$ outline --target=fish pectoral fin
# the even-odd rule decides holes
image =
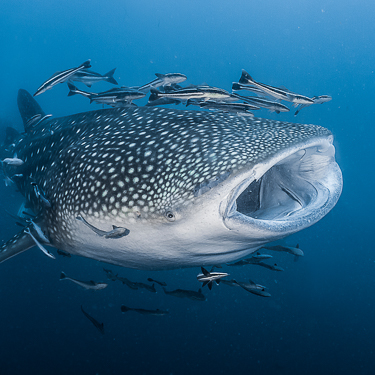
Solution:
[[[204,281],[202,285],[202,287],[206,286],[209,282],[210,281]]]
[[[0,263],[10,258],[35,246],[34,242],[30,236],[23,230],[17,234],[11,239],[9,240],[0,247]]]
[[[209,291],[210,290],[212,290],[212,286],[213,284],[211,280],[208,284]]]

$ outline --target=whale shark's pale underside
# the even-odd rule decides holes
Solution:
[[[20,166],[4,165],[5,174],[13,179],[28,205],[37,216],[35,221],[42,229],[52,246],[71,253],[123,266],[144,269],[159,269],[218,264],[235,260],[255,251],[265,244],[296,232],[317,222],[331,210],[339,198],[342,187],[342,176],[334,157],[333,138],[331,132],[320,126],[297,124],[228,114],[146,107],[105,109],[56,118],[47,117],[33,98],[25,90],[19,90],[18,103],[25,126],[25,133],[10,146],[11,157],[15,155],[25,163]],[[0,262],[36,245],[31,237],[23,230],[0,248]],[[129,234],[116,238],[98,235],[90,226],[109,233],[116,227],[127,228]],[[81,216],[89,225],[76,218]]]

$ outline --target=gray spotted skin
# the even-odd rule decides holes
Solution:
[[[25,163],[18,171],[26,177],[16,183],[36,212],[42,211],[43,223],[52,245],[73,253],[79,252],[76,240],[82,229],[75,217],[79,215],[103,230],[111,230],[113,224],[131,229],[129,235],[124,240],[132,237],[132,226],[151,223],[171,224],[168,214],[175,216],[181,208],[193,205],[196,198],[196,187],[231,171],[231,176],[268,159],[282,150],[315,137],[328,137],[331,133],[326,129],[318,126],[297,124],[219,113],[143,107],[99,110],[56,119],[46,119],[39,127],[19,141],[14,150]],[[35,196],[30,182],[36,182],[51,203],[51,208],[45,207]],[[87,256],[105,260],[92,254]],[[112,239],[108,246],[114,244]]]

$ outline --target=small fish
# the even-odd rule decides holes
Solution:
[[[131,104],[133,100],[144,98],[146,94],[142,93],[142,92],[125,88],[115,88],[108,90],[104,92],[96,93],[90,93],[79,89],[71,83],[68,83],[69,90],[68,96],[72,96],[78,94],[82,95],[90,99],[90,103],[95,102],[101,104],[116,105],[125,104]]]
[[[123,305],[121,306],[121,310],[124,314],[124,312],[133,311],[143,315],[151,315],[160,316],[165,315],[169,313],[168,311],[164,311],[159,309],[154,310],[150,310],[139,308],[131,308]]]
[[[113,74],[115,73],[116,67],[103,75],[100,74],[87,69],[85,69],[78,71],[71,76],[70,76],[69,80],[71,81],[75,81],[83,83],[88,87],[91,87],[94,83],[102,81],[105,81],[113,84],[118,85],[117,81],[113,78]]]
[[[24,164],[24,161],[20,159],[15,157],[16,158],[6,158],[2,160],[2,163],[9,165],[16,166],[20,166]]]
[[[28,227],[24,229],[24,232],[30,236],[32,238],[36,245],[44,254],[53,259],[55,259],[55,256],[46,249],[31,233],[29,228]]]
[[[249,263],[249,261],[245,259],[238,261],[234,263],[228,264],[226,265],[231,266],[241,266],[248,265]]]
[[[231,280],[227,280],[223,279],[222,281],[221,279],[221,283],[224,283],[222,284],[230,286],[232,287],[236,286],[240,286],[237,282],[237,281],[233,279]]]
[[[134,290],[138,290],[138,287],[135,282],[133,282],[124,277],[120,277],[116,275],[116,279],[120,281],[125,285],[129,287],[129,288]]]
[[[182,298],[187,298],[193,300],[200,301],[204,301],[207,299],[206,298],[202,293],[201,289],[198,290],[198,292],[189,290],[178,289],[171,291],[167,291],[163,286],[164,293],[175,297]]]
[[[252,255],[252,257],[247,259],[253,259],[257,261],[264,260],[272,258],[272,255],[266,254],[260,254],[258,251],[256,254]]]
[[[323,95],[319,96],[315,96],[312,98],[313,102],[314,103],[308,104],[301,104],[297,110],[294,114],[295,117],[300,111],[302,109],[311,105],[312,104],[322,104],[324,103],[332,100],[332,97],[327,95]]]
[[[48,244],[50,243],[49,239],[46,236],[42,230],[40,226],[38,226],[32,219],[26,220],[31,223],[34,229],[37,233],[40,239],[44,242]]]
[[[64,257],[71,258],[71,254],[62,250],[58,249],[57,250],[57,254]]]
[[[175,105],[181,104],[181,101],[177,99],[167,98],[161,98],[152,101],[148,101],[146,105],[147,106],[168,105],[171,104],[177,104]]]
[[[109,285],[105,283],[97,283],[91,280],[86,282],[87,281],[82,281],[65,276],[67,275],[63,272],[61,272],[60,277],[60,281],[63,280],[69,280],[78,285],[88,290],[100,290],[105,288]]]
[[[243,113],[252,114],[249,111],[261,109],[258,107],[250,104],[240,103],[217,102],[210,100],[203,102],[197,103],[197,104],[189,102],[189,100],[188,99],[188,104],[185,105],[187,106],[190,104],[198,105],[202,108],[213,109],[219,110],[223,112],[236,113]]]
[[[296,256],[304,256],[304,252],[299,248],[299,244],[297,244],[296,247],[291,247],[278,245],[272,246],[267,246],[263,247],[263,249],[275,251],[286,252]]]
[[[150,292],[155,293],[157,292],[155,288],[154,283],[153,285],[149,285],[141,282],[135,282],[133,283],[138,289],[141,288],[145,289]]]
[[[59,83],[62,83],[70,79],[70,77],[79,71],[85,69],[90,68],[91,66],[90,61],[92,60],[87,60],[87,61],[80,65],[79,67],[70,69],[60,72],[55,73],[55,74],[41,85],[34,94],[34,97],[41,94],[50,89],[54,86]]]
[[[170,86],[184,81],[188,78],[184,75],[179,73],[172,73],[162,74],[156,73],[157,78],[150,82],[138,88],[139,91],[148,92],[152,86],[153,87],[156,88],[162,86]]]
[[[232,90],[236,91],[243,90],[251,91],[251,92],[262,95],[263,96],[265,95],[264,91],[252,85],[248,85],[234,82],[232,84]]]
[[[115,239],[123,237],[128,235],[131,232],[127,229],[122,227],[112,226],[114,228],[110,231],[103,231],[95,227],[87,222],[83,217],[79,215],[79,216],[76,217],[76,219],[82,222],[97,234],[102,237],[107,238]]]
[[[113,281],[116,281],[117,279],[117,274],[114,274],[112,270],[107,269],[103,268],[104,272],[105,271],[108,278],[109,279]]]
[[[299,104],[312,104],[313,100],[305,96],[293,93],[288,90],[283,88],[284,89],[274,87],[261,83],[257,82],[244,70],[242,70],[242,74],[239,83],[253,85],[258,88],[264,91],[266,94],[276,98],[290,102],[293,102],[295,106]]]
[[[158,284],[162,286],[167,286],[167,283],[165,282],[158,281],[151,278],[146,279],[150,282],[153,282]]]
[[[271,294],[265,291],[266,287],[263,286],[255,283],[253,281],[249,280],[249,283],[240,282],[236,282],[237,284],[247,291],[256,295],[264,297],[271,297]]]
[[[202,274],[197,274],[197,279],[198,281],[203,283],[202,287],[206,286],[207,285],[210,290],[212,289],[213,281],[214,281],[219,285],[221,278],[225,277],[230,275],[228,273],[214,272],[208,272],[205,268],[201,267]]]
[[[81,304],[81,309],[82,313],[86,316],[86,318],[90,320],[95,327],[97,328],[100,333],[104,335],[104,323],[100,323],[86,312],[83,309],[82,305]]]
[[[31,184],[34,188],[34,191],[37,198],[39,198],[46,207],[51,207],[51,204],[49,200],[45,197],[44,192],[40,189],[36,183],[32,182]]]
[[[236,94],[232,94],[240,100],[247,102],[245,103],[249,103],[252,105],[267,109],[278,114],[281,112],[290,112],[289,108],[284,105],[277,102],[268,100],[263,98],[251,97],[243,96]]]
[[[250,262],[247,264],[251,264],[258,265],[271,270],[273,271],[277,271],[281,272],[285,270],[281,267],[280,267],[275,263],[274,265],[270,265],[260,261],[253,261],[255,262]]]

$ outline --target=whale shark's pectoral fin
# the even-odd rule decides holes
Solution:
[[[0,263],[10,258],[35,246],[35,244],[31,237],[22,230],[22,231],[17,234],[11,239],[5,243],[0,247]]]

